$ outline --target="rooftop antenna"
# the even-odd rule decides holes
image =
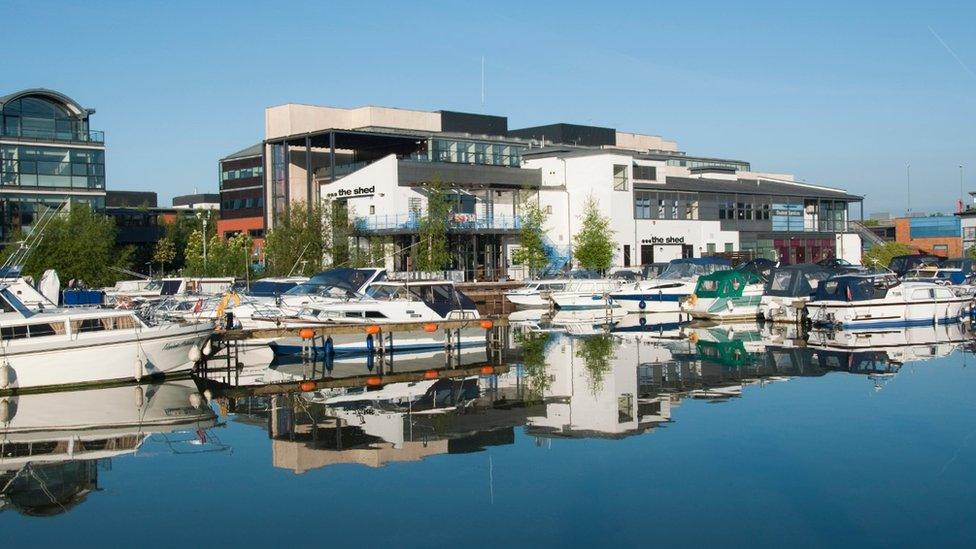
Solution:
[[[907,204],[906,217],[911,218],[911,206],[910,197],[911,199],[910,190],[910,163],[906,163],[906,181],[907,185],[906,188],[907,200]]]
[[[481,103],[482,115],[485,111],[485,57],[486,56],[482,55],[481,62]]]

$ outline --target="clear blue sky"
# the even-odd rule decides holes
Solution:
[[[51,2],[33,0],[4,3],[0,93],[40,86],[56,89],[97,110],[92,128],[106,131],[108,188],[158,191],[162,202],[177,194],[217,189],[216,159],[262,139],[264,107],[289,102],[350,106],[368,104],[481,112],[480,59],[486,56],[486,113],[508,115],[511,128],[560,121],[608,126],[665,136],[689,153],[751,160],[754,169],[795,173],[799,178],[867,195],[865,210],[903,212],[906,204],[906,162],[911,164],[913,210],[951,211],[959,193],[959,164],[965,165],[966,191],[976,190],[976,40],[974,3],[877,2],[872,5],[842,2],[755,3],[748,7],[723,2],[601,3],[533,2],[348,2]]]

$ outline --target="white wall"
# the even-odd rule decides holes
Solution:
[[[836,235],[836,257],[843,259],[857,265],[861,264],[862,258],[862,241],[859,235],[855,233],[844,233]]]

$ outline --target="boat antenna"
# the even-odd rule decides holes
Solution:
[[[5,273],[14,267],[23,267],[26,263],[34,249],[43,239],[43,233],[54,217],[60,213],[66,204],[70,204],[67,198],[55,208],[48,208],[41,216],[36,224],[23,240],[18,243],[19,247],[6,259],[0,268]]]
[[[301,253],[296,260],[288,274],[289,278],[293,273],[296,268],[297,268],[309,246],[310,246],[311,242],[307,242]]]

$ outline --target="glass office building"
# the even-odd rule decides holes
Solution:
[[[105,181],[105,158],[104,133],[90,130],[89,119],[94,110],[81,107],[77,102],[56,91],[41,89],[30,89],[0,97],[0,240],[6,242],[17,229],[29,230],[45,210],[58,207],[66,201],[88,204],[96,209],[104,209]]]

